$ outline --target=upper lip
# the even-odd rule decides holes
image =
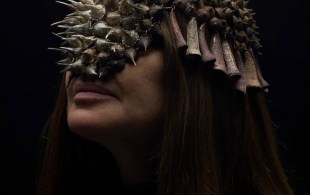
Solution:
[[[107,95],[111,96],[116,97],[111,91],[106,88],[102,86],[101,86],[95,82],[89,82],[83,83],[85,82],[79,82],[79,81],[74,84],[74,95],[75,95],[80,92],[90,92],[97,93],[105,95]]]

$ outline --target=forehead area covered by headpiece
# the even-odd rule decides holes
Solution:
[[[64,71],[71,71],[76,74],[84,74],[100,78],[119,71],[128,63],[136,65],[136,59],[139,54],[147,50],[154,39],[154,34],[157,30],[165,12],[168,13],[175,39],[175,44],[178,49],[186,50],[185,56],[193,58],[193,56],[201,62],[211,65],[214,69],[222,71],[234,80],[239,89],[245,92],[247,86],[260,87],[267,87],[268,85],[261,76],[255,56],[261,46],[257,37],[257,27],[253,15],[252,10],[247,8],[248,1],[242,0],[127,0],[82,0],[78,1],[69,0],[65,2],[55,1],[70,8],[74,11],[68,14],[63,20],[53,24],[65,30],[56,34],[64,41],[59,48],[55,49],[64,53],[66,58],[57,63],[65,66]],[[186,35],[182,35],[176,16],[177,11],[188,20]]]

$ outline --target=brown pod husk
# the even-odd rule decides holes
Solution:
[[[212,35],[211,39],[211,43],[210,45],[211,51],[214,55],[216,57],[216,61],[214,63],[213,69],[221,71],[226,74],[227,74],[227,71],[224,58],[223,50],[220,36],[218,32],[216,32]]]
[[[104,6],[100,4],[96,5],[89,5],[89,7],[87,7],[91,10],[90,14],[92,19],[95,20],[99,20],[103,18],[106,13],[106,10]]]
[[[235,89],[240,91],[245,94],[246,94],[246,87],[247,89],[246,80],[246,74],[244,61],[243,61],[241,53],[237,50],[236,49],[234,53],[236,61],[238,69],[239,69],[241,77],[236,81],[234,87]]]
[[[105,38],[111,41],[115,42],[119,42],[121,41],[123,36],[123,32],[122,29],[118,28],[112,28],[107,34]]]
[[[97,38],[95,43],[95,47],[98,52],[102,52],[107,53],[109,52],[109,48],[113,46],[115,43],[105,40],[106,39]]]
[[[121,23],[123,28],[126,30],[135,30],[137,26],[137,24],[134,18],[129,16],[129,17],[122,18],[122,19]]]
[[[131,61],[132,61],[132,63],[136,66],[137,65],[135,59],[137,55],[136,50],[133,48],[128,48],[130,49],[126,49],[124,53],[127,58]]]
[[[170,14],[170,18],[173,30],[175,37],[175,44],[178,49],[184,49],[188,47],[186,42],[183,36],[179,26],[176,18],[175,11],[173,10],[171,10]]]
[[[85,70],[85,72],[88,76],[97,77],[98,76],[97,69],[96,65],[95,64],[91,64],[87,66],[86,65],[84,72]]]
[[[152,18],[153,21],[157,21],[161,19],[162,18],[164,13],[163,10],[162,6],[156,5],[152,5],[150,8],[150,9],[149,13]]]
[[[151,37],[149,35],[145,34],[143,35],[141,35],[139,39],[137,44],[138,48],[142,50],[143,51],[147,51],[147,49],[149,46],[151,42]]]
[[[259,64],[257,60],[257,58],[254,53],[252,49],[250,49],[250,51],[254,57],[255,61],[255,64],[258,78],[262,88],[266,91],[264,92],[268,92],[268,88],[270,87],[270,84],[263,78],[260,68]]]
[[[227,24],[226,20],[216,17],[212,17],[209,21],[209,24],[211,27],[220,31],[225,30],[227,26]]]
[[[207,25],[203,24],[199,27],[199,33],[198,31],[199,39],[199,43],[201,52],[202,60],[205,63],[213,64],[214,63],[216,58],[215,57],[212,53],[210,49],[209,48],[207,37],[207,31],[206,26]]]
[[[123,53],[125,49],[123,45],[121,44],[114,44],[110,49],[111,54],[113,54],[115,56],[119,56]]]
[[[74,33],[83,35],[87,36],[91,35],[91,24],[92,23],[88,22],[83,24],[73,26],[68,29],[69,32],[74,32]]]
[[[133,7],[130,2],[126,0],[122,0],[120,3],[119,8],[119,12],[123,14],[124,15],[129,15],[133,13]]]
[[[90,48],[86,49],[86,50],[82,52],[81,59],[82,63],[85,64],[90,64],[94,62],[96,53],[96,50],[92,48]]]
[[[118,11],[116,12],[111,12],[107,14],[106,19],[108,25],[113,26],[118,26],[121,22],[121,15]]]
[[[224,39],[222,42],[223,51],[224,55],[225,65],[226,63],[227,74],[230,80],[236,81],[236,80],[240,79],[241,76],[239,71],[237,67],[236,61],[234,55],[231,44],[229,42],[227,39]]]
[[[187,38],[188,48],[186,54],[187,57],[192,58],[201,57],[201,54],[199,46],[199,41],[198,32],[197,21],[195,17],[192,17],[190,21],[188,22],[187,29]]]
[[[125,31],[122,38],[122,44],[126,46],[130,47],[134,46],[139,39],[139,35],[136,31],[132,30],[133,31]]]
[[[247,87],[261,88],[262,87],[259,81],[257,72],[256,67],[255,57],[252,54],[249,50],[248,50],[244,52],[244,61],[245,65],[246,79],[246,83]]]
[[[100,22],[95,23],[93,27],[92,26],[92,31],[93,35],[97,36],[95,37],[106,38],[104,37],[108,34],[107,33],[113,28],[105,23],[107,22],[102,21],[98,21]]]
[[[199,9],[198,9],[196,14],[197,16],[197,20],[202,23],[206,22],[208,19],[214,16],[215,16],[215,11],[213,7],[209,6],[205,6],[203,7]]]

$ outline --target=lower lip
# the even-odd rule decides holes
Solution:
[[[78,92],[74,97],[75,104],[76,103],[88,103],[97,102],[105,100],[112,98],[114,98],[111,95],[98,93],[92,92]]]

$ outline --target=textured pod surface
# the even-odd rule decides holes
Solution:
[[[254,70],[258,81],[262,86],[270,86],[262,77],[256,57],[261,47],[258,36],[257,27],[252,9],[247,8],[248,0],[225,0],[221,1],[215,0],[78,0],[67,0],[67,2],[55,1],[69,8],[74,11],[68,14],[62,21],[52,23],[65,31],[55,34],[64,41],[59,48],[54,50],[64,53],[67,57],[58,63],[67,66],[63,71],[73,71],[78,74],[83,72],[92,76],[103,77],[111,72],[121,71],[125,63],[130,63],[136,65],[135,61],[141,52],[145,52],[151,45],[154,37],[152,33],[160,31],[159,24],[166,12],[171,15],[169,19],[172,25],[175,39],[173,44],[178,48],[187,49],[187,56],[200,56],[196,60],[213,63],[213,68],[225,72],[230,76],[237,75],[240,80],[252,81],[247,86],[257,86],[257,83],[253,84]],[[176,12],[187,18],[186,41],[179,27],[179,22],[176,17]],[[244,72],[240,79],[241,67],[244,63]],[[245,88],[239,83],[240,88]],[[207,34],[204,29],[208,29]]]

